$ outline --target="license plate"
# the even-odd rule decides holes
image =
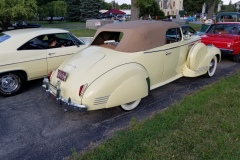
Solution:
[[[58,68],[57,78],[58,78],[63,81],[66,81],[67,77],[67,73],[59,69]]]

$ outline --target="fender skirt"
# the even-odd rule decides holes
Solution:
[[[196,43],[191,49],[189,52],[187,59],[187,61],[183,69],[183,75],[186,77],[196,77],[204,74],[207,73],[209,65],[211,61],[214,56],[217,56],[219,62],[221,58],[221,54],[219,49],[212,45],[210,46],[206,46],[205,44],[201,43]]]

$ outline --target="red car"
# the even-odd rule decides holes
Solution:
[[[240,22],[220,22],[216,24],[212,24],[208,29],[205,34],[201,36],[201,41],[205,44],[207,45],[212,44],[216,47],[220,49],[222,55],[231,55],[233,59],[234,62],[240,62]]]

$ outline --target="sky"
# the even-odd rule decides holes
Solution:
[[[116,2],[120,5],[124,3],[129,4],[131,3],[131,0],[115,0],[115,2]],[[109,2],[108,3],[113,1],[111,0],[105,0],[105,2]]]
[[[224,5],[225,5],[229,4],[230,0],[222,0]],[[232,0],[232,4],[236,3],[236,2],[240,1],[240,0]]]
[[[131,0],[115,0],[116,3],[117,1],[120,6],[122,3],[130,4],[131,2]],[[221,0],[224,2],[222,3],[226,5],[229,4],[230,0]],[[240,1],[240,0],[232,0],[232,4],[236,3],[236,2]],[[105,0],[105,2],[112,2],[112,0]]]

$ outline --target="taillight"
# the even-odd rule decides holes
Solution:
[[[81,85],[79,89],[79,96],[83,96],[83,94],[85,91],[88,85],[86,83],[85,85]]]
[[[53,70],[49,73],[48,77],[50,80],[55,70]]]

